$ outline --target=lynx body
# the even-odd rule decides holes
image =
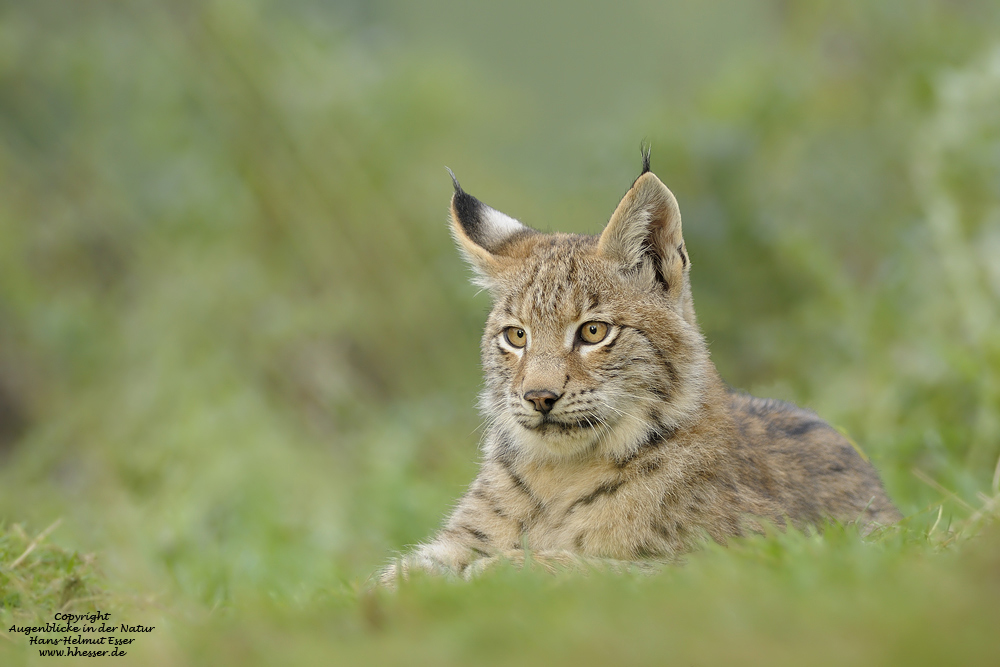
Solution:
[[[527,548],[540,563],[570,563],[591,558],[627,560],[673,560],[709,536],[720,543],[769,523],[802,526],[830,519],[871,527],[900,519],[875,471],[846,438],[812,412],[784,402],[756,398],[730,390],[718,376],[695,318],[689,283],[690,262],[682,236],[680,213],[674,196],[649,169],[647,153],[642,171],[599,236],[540,233],[489,207],[463,191],[456,180],[451,207],[452,234],[494,302],[481,343],[485,382],[480,405],[487,419],[480,472],[436,537],[384,569],[381,580],[389,583],[415,569],[468,576],[496,559],[521,560]]]

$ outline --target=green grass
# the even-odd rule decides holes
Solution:
[[[100,579],[95,567],[95,555],[67,551],[47,541],[48,535],[59,526],[58,521],[37,535],[29,536],[19,524],[0,527],[0,618],[6,631],[14,623],[33,625],[50,620],[56,612],[68,610],[78,613],[96,608],[106,598],[98,583]],[[6,634],[7,638],[13,640],[14,635]]]
[[[395,592],[341,587],[316,592],[292,602],[251,595],[210,610],[178,602],[158,610],[119,594],[105,594],[68,604],[47,593],[32,601],[39,616],[56,609],[113,609],[115,618],[161,623],[162,634],[141,638],[132,649],[142,664],[309,664],[317,660],[339,664],[564,664],[568,665],[635,664],[800,664],[996,664],[1000,651],[992,635],[1000,616],[995,602],[1000,591],[1000,539],[995,510],[990,525],[927,534],[902,526],[864,540],[853,527],[828,526],[822,536],[795,532],[748,538],[693,554],[683,567],[667,567],[652,575],[597,572],[551,574],[502,566],[469,583],[416,576]],[[12,647],[21,637],[4,646],[11,657],[34,653]],[[55,576],[65,576],[68,555],[61,555]]]
[[[422,13],[390,0],[331,8],[314,2],[141,2],[118,8],[40,0],[0,7],[0,619],[49,619],[59,609],[104,609],[120,621],[157,626],[128,656],[137,664],[405,663],[996,664],[997,464],[1000,453],[1000,160],[1000,89],[996,2],[896,1],[685,5],[637,0],[591,14],[546,4],[526,27],[520,2],[479,9],[434,1]],[[474,290],[444,225],[452,166],[469,192],[541,229],[597,232],[636,174],[641,139],[653,143],[653,168],[681,201],[698,318],[723,377],[738,388],[807,405],[848,433],[873,460],[907,520],[901,527],[864,540],[851,528],[758,537],[692,555],[687,565],[651,576],[497,571],[469,584],[419,579],[393,593],[365,593],[366,578],[392,554],[430,535],[477,470],[478,342],[488,299]],[[2,632],[0,663],[32,658],[22,637]],[[469,26],[504,27],[502,40]]]

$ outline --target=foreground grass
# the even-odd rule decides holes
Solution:
[[[151,605],[122,590],[99,594],[91,561],[47,545],[17,584],[18,590],[41,591],[2,612],[5,623],[28,608],[38,619],[65,607],[113,609],[118,620],[157,619],[158,631],[137,641],[130,654],[134,664],[309,664],[321,659],[328,664],[556,664],[579,665],[634,664],[856,665],[919,664],[995,665],[1000,658],[994,630],[1000,626],[1000,535],[995,497],[987,499],[979,515],[945,531],[939,524],[929,532],[902,525],[865,539],[852,527],[830,526],[821,536],[790,532],[737,540],[726,547],[714,545],[692,556],[683,567],[667,567],[655,575],[567,572],[554,576],[530,569],[499,568],[470,583],[417,576],[393,592],[367,589],[358,582],[327,590],[315,590],[299,600],[279,600],[262,591],[249,592],[211,611],[194,600],[167,596]],[[0,650],[4,662],[38,657],[24,636],[5,634]],[[66,585],[46,583],[69,577],[81,582],[70,587],[76,597],[66,601]],[[19,531],[8,528],[3,539],[7,557]],[[4,594],[9,597],[11,579],[5,579]]]
[[[56,612],[70,610],[77,613],[94,609],[105,596],[99,587],[94,555],[65,550],[48,542],[48,537],[62,522],[57,521],[35,536],[30,536],[21,525],[0,526],[0,622],[6,630],[12,623],[25,624],[45,623]]]

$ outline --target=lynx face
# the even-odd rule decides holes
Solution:
[[[647,439],[674,430],[696,406],[703,344],[694,321],[687,276],[689,264],[680,231],[680,216],[672,195],[652,173],[645,173],[622,202],[601,237],[539,233],[476,200],[457,187],[452,206],[453,233],[495,300],[482,340],[485,387],[480,403],[485,415],[508,437],[498,439],[521,457],[542,458],[579,456],[594,452],[626,457]]]
[[[487,381],[481,404],[488,417],[505,426],[515,441],[534,454],[576,454],[639,437],[648,419],[643,417],[656,399],[656,392],[667,393],[666,374],[650,385],[648,364],[655,363],[656,355],[648,339],[638,330],[634,318],[622,312],[613,294],[635,291],[627,277],[610,274],[617,284],[612,288],[608,283],[607,261],[594,255],[596,244],[589,239],[563,237],[557,244],[537,246],[516,270],[504,278],[511,289],[507,297],[498,302],[487,323],[483,343],[483,363]],[[603,274],[606,280],[586,280],[586,276]]]

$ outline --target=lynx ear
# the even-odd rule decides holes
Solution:
[[[622,199],[600,237],[598,248],[601,253],[619,263],[626,269],[651,268],[668,293],[679,295],[685,291],[686,274],[689,268],[689,262],[683,240],[679,207],[672,193],[648,168],[648,158],[645,158],[643,172]]]
[[[455,190],[451,203],[451,228],[453,236],[465,257],[483,280],[477,281],[487,286],[499,269],[504,247],[517,238],[535,231],[512,218],[484,204],[474,197],[463,191],[455,176],[449,168]]]

